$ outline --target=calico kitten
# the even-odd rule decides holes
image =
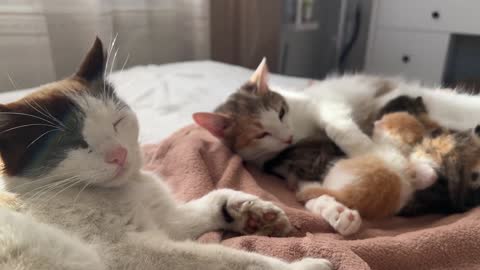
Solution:
[[[422,143],[415,147],[411,157],[417,160],[428,164],[435,169],[439,177],[437,183],[428,189],[416,192],[415,199],[404,208],[400,214],[404,216],[412,216],[431,213],[449,214],[453,213],[462,212],[477,206],[480,202],[480,181],[479,177],[480,169],[480,146],[479,142],[480,130],[480,125],[475,128],[460,132],[450,131],[440,132],[436,131],[428,138],[422,141]]]
[[[322,185],[305,185],[297,195],[300,201],[305,202],[322,196],[324,200],[334,199],[351,208],[358,210],[363,218],[371,219],[382,218],[394,215],[410,200],[415,190],[426,188],[436,182],[436,173],[432,168],[423,163],[412,163],[409,159],[409,155],[415,145],[420,142],[425,135],[425,129],[421,122],[410,114],[403,112],[387,113],[375,123],[372,140],[373,141],[372,150],[366,153],[336,162],[326,175]],[[311,202],[305,205],[309,208],[316,208],[315,203]]]
[[[24,214],[0,208],[0,269],[33,269],[37,270],[170,269],[194,270],[231,269],[302,270],[311,269],[326,270],[332,267],[327,260],[306,258],[296,262],[289,263],[274,258],[232,249],[219,245],[202,244],[190,241],[209,231],[220,230],[267,235],[286,235],[291,226],[284,212],[276,206],[247,193],[226,189],[216,190],[190,202],[182,203],[175,201],[162,180],[141,170],[142,163],[138,141],[139,129],[137,117],[127,104],[117,96],[115,90],[104,78],[106,65],[102,43],[98,38],[77,72],[69,78],[42,86],[39,90],[15,102],[0,105],[0,154],[4,163],[4,174],[1,179],[7,191],[17,193],[25,208]]]

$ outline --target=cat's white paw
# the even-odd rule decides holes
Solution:
[[[232,230],[245,234],[251,234],[269,236],[285,236],[291,231],[292,227],[288,218],[282,209],[270,202],[262,200],[246,193],[243,197],[240,192],[238,195],[228,199],[226,206],[226,210],[233,219],[233,221],[230,226]]]
[[[413,167],[415,174],[414,185],[416,189],[421,190],[428,188],[436,182],[438,178],[437,172],[435,170],[430,164],[424,162],[414,163]]]
[[[356,233],[360,228],[362,222],[358,211],[350,209],[345,206],[337,201],[332,197],[328,195],[323,195],[315,199],[310,200],[306,203],[305,207],[312,212],[319,215],[325,219],[339,234],[346,236]]]
[[[292,269],[293,270],[329,270],[333,269],[333,265],[327,260],[325,259],[309,258],[305,258],[301,260],[296,262],[291,263]]]

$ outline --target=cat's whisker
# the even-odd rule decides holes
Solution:
[[[10,82],[15,89],[19,89],[18,88],[16,84],[9,73],[7,71],[7,76]]]
[[[42,112],[37,109],[37,108],[32,105],[28,99],[25,99],[25,103],[28,105],[38,113],[44,117],[46,117],[45,120],[46,122],[49,117]],[[54,122],[50,122],[50,119],[48,122],[53,125],[55,124]]]
[[[71,179],[67,179],[64,181],[51,183],[43,186],[41,188],[37,189],[35,193],[31,196],[22,196],[24,199],[32,202],[36,200],[37,199],[39,199],[44,195],[51,191],[57,189],[55,188],[60,188],[66,185],[70,182]]]
[[[52,196],[45,200],[44,203],[46,203],[51,200],[53,199],[60,194],[65,191],[69,189],[82,182],[83,182],[83,179],[79,179],[76,177],[74,177],[71,183],[71,184],[64,188],[59,191]]]
[[[0,115],[17,115],[26,116],[38,119],[46,122],[50,124],[55,124],[41,117],[36,116],[31,114],[26,113],[12,112],[0,112]]]
[[[115,63],[116,58],[119,50],[119,49],[118,47],[115,51],[114,55],[112,59],[112,63],[110,65],[110,70],[108,76],[108,77],[112,74]]]
[[[115,51],[114,55],[112,59],[112,62],[110,66],[110,71],[108,77],[110,77],[113,71],[114,65],[115,67],[115,62],[119,49],[118,47]],[[109,99],[113,100],[113,91],[111,91],[110,94]],[[106,77],[105,79],[107,79]]]
[[[70,182],[74,177],[70,177],[60,181],[57,181],[43,185],[32,190],[20,196],[26,198],[24,199],[32,200],[32,201],[36,198],[41,197],[41,196],[49,191],[53,190],[56,188],[61,187]],[[29,194],[33,192],[36,192],[31,196],[26,196]]]
[[[106,80],[108,69],[109,62],[110,58],[110,56],[115,45],[117,37],[118,37],[118,33],[116,33],[115,36],[112,41],[110,45],[110,47],[107,56],[104,73],[103,76],[104,77],[103,84],[103,93],[105,99],[106,97],[106,90],[107,84]]]
[[[87,181],[83,188],[79,191],[75,198],[73,202],[75,204],[78,199],[80,195],[91,183],[91,181]]]
[[[34,140],[27,146],[27,149],[31,146],[37,141],[43,137],[44,136],[52,132],[57,131],[63,131],[60,129],[53,129],[48,131],[47,131],[42,134],[39,136]]]
[[[43,116],[47,118],[47,119],[50,118],[49,116],[42,112],[30,103],[29,100],[25,99],[25,103],[28,105],[33,109]],[[63,128],[54,122],[46,121],[49,123],[53,125],[57,128],[61,128],[63,131]]]
[[[12,192],[17,192],[21,189],[20,188],[30,185],[33,185],[38,184],[42,182],[56,178],[60,177],[57,175],[52,175],[50,176],[41,178],[30,181],[27,182],[19,185],[17,185],[9,190]]]
[[[34,100],[31,101],[34,102],[38,108],[47,114],[47,118],[48,117],[57,123],[61,126],[66,129],[66,126],[59,120],[55,117],[46,109],[40,105]]]
[[[10,128],[1,132],[0,133],[1,134],[14,130],[21,128],[33,126],[44,126],[49,127],[58,128],[57,126],[45,124],[27,124],[25,125],[18,126],[16,127]]]
[[[122,72],[123,72],[126,65],[129,59],[130,55],[128,52],[125,60],[122,66],[121,71]]]

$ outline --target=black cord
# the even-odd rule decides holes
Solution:
[[[342,74],[344,72],[346,61],[348,56],[351,52],[355,43],[358,39],[360,31],[361,21],[361,9],[359,4],[357,4],[355,11],[355,19],[353,32],[351,38],[345,46],[342,51],[340,55],[339,64],[339,70]]]

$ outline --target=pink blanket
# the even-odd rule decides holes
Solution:
[[[274,238],[254,236],[241,236],[226,238],[219,233],[209,233],[199,240],[206,242],[220,242],[224,245],[290,260],[294,260],[307,256],[328,258],[334,263],[337,269],[386,269],[390,270],[451,269],[480,269],[480,209],[475,209],[463,214],[448,216],[429,216],[409,219],[396,217],[385,221],[365,224],[360,232],[352,237],[346,238],[334,233],[322,219],[304,210],[301,204],[296,201],[294,195],[280,179],[267,175],[252,167],[245,166],[239,157],[233,154],[217,140],[199,127],[189,126],[173,134],[160,144],[145,146],[145,156],[146,168],[162,175],[180,200],[190,200],[201,196],[217,188],[231,188],[244,191],[275,202],[285,210],[297,231],[287,238]]]

